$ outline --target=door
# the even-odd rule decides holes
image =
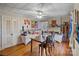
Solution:
[[[12,21],[10,17],[7,17],[3,16],[2,19],[2,49],[10,47],[12,44]]]
[[[20,28],[21,23],[20,25],[20,19],[19,19],[16,17],[9,17],[5,16],[4,18],[3,16],[2,25],[2,47],[3,49],[9,47],[13,46],[21,42],[21,41],[18,40],[20,34],[20,30],[21,26]]]
[[[12,45],[12,35],[13,37],[12,28],[12,20],[6,20],[6,33],[7,37],[6,35],[7,43],[7,47],[13,46]]]
[[[12,21],[12,45],[14,45],[18,44],[19,31],[17,30],[19,30],[18,27],[18,19],[17,18],[13,18]]]

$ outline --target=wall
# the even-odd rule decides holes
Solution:
[[[74,4],[74,9],[75,9],[79,10],[79,3],[75,3],[77,4]]]
[[[19,37],[21,33],[21,28],[24,24],[23,24],[24,23],[24,17],[20,17],[18,16],[17,18],[16,16],[6,16],[6,15],[2,15],[2,49],[7,48],[7,47],[13,46],[17,44],[22,43],[22,42]],[[7,23],[7,22],[9,22]],[[6,25],[7,24],[7,25]]]
[[[1,43],[2,39],[1,41],[2,34],[1,36],[2,30],[2,17],[0,15],[0,48],[1,50],[1,45],[2,45]]]

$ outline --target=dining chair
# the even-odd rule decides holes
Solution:
[[[48,52],[50,56],[52,52],[52,46],[54,46],[52,43],[52,42],[51,38],[52,40],[51,36],[47,36],[45,41],[40,44],[39,45],[39,53],[40,55],[40,51],[41,49],[41,54],[42,56],[45,49],[45,54],[48,55]]]

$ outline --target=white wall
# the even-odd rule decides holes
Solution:
[[[74,4],[74,9],[78,9],[79,11],[79,3],[75,3],[77,4]]]
[[[19,36],[21,33],[21,27],[23,26],[24,18],[23,17],[19,17],[18,15],[18,17],[14,16],[10,16],[2,15],[2,49],[15,45],[20,43],[23,42],[19,40]],[[7,23],[5,22],[10,21],[10,24],[6,25]],[[10,29],[9,27],[10,25]],[[12,34],[14,35],[11,35]]]
[[[1,48],[1,40],[2,34],[1,36],[2,31],[2,27],[1,29],[2,23],[2,17],[0,15],[0,50]]]

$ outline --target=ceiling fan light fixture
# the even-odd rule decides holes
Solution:
[[[41,10],[37,10],[36,18],[37,18],[41,19],[43,16],[43,12]]]
[[[38,15],[37,14],[37,18],[41,19],[43,17]]]

